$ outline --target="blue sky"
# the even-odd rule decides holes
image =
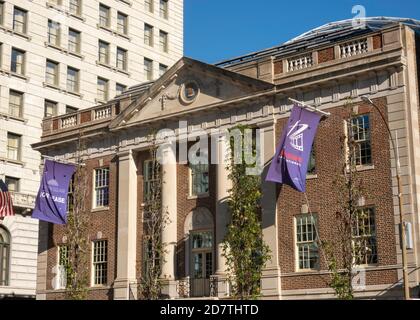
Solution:
[[[251,52],[278,45],[304,32],[329,22],[346,19],[353,17],[352,8],[356,5],[363,5],[366,9],[366,16],[383,16],[406,17],[420,19],[420,0],[362,0],[358,1],[342,0],[322,0],[314,1],[303,0],[295,1],[273,0],[184,0],[184,21],[185,25],[184,42],[184,55],[206,62],[213,63]]]

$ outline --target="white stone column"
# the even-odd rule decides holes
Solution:
[[[258,127],[262,130],[261,135],[263,150],[264,170],[261,177],[262,187],[262,216],[263,238],[265,242],[269,247],[271,252],[271,258],[267,263],[262,275],[262,292],[263,298],[274,299],[281,299],[281,285],[280,270],[278,252],[279,247],[278,242],[278,228],[276,184],[271,182],[264,182],[272,159],[276,150],[276,140],[275,123],[273,119],[266,122],[258,124]]]
[[[232,186],[231,181],[228,177],[229,173],[227,167],[229,163],[229,155],[230,151],[227,133],[222,133],[217,137],[215,149],[215,159],[217,160],[216,171],[216,214],[215,218],[216,222],[216,233],[215,237],[216,253],[216,273],[218,285],[218,296],[222,298],[228,294],[228,289],[226,279],[226,259],[222,256],[223,248],[222,244],[227,232],[227,225],[229,221],[229,216],[227,200],[229,195],[228,191]]]
[[[135,161],[131,150],[118,154],[119,158],[118,165],[118,216],[117,237],[118,241],[117,250],[117,277],[114,283],[114,300],[127,300],[130,298],[130,283],[136,284],[136,260],[137,224],[137,170]],[[132,290],[131,294],[136,298],[136,290]]]
[[[165,252],[162,268],[162,276],[163,284],[162,293],[170,298],[173,298],[177,296],[176,283],[175,279],[176,273],[176,256],[177,234],[177,171],[176,154],[175,141],[162,146],[162,162],[161,166],[162,172],[162,212],[166,213],[169,221],[165,226],[162,235],[162,241],[165,245]]]

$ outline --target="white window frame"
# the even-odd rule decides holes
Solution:
[[[153,68],[154,64],[153,60],[146,58],[144,58],[144,76],[146,81],[150,81],[153,80]],[[150,70],[148,67],[146,70],[146,66],[150,66]],[[148,64],[149,63],[151,64]]]
[[[294,230],[295,256],[295,270],[298,272],[319,271],[320,267],[320,249],[317,242],[317,238],[319,235],[317,234],[318,226],[318,217],[315,213],[301,214],[294,216]],[[310,268],[300,268],[300,246],[309,246],[313,243],[317,248],[317,262],[313,268],[309,267]],[[313,232],[315,232],[315,239],[310,241],[298,241],[298,218],[306,217],[308,222],[314,220],[313,225],[314,225]],[[309,225],[308,223],[305,225]]]
[[[160,50],[165,53],[168,53],[169,51],[169,36],[168,32],[166,32],[162,30],[160,30],[159,33],[159,42]],[[166,41],[162,41],[163,38]]]
[[[160,77],[164,75],[167,71],[168,70],[168,66],[161,63],[159,65],[159,75]]]
[[[93,287],[102,287],[107,285],[108,279],[108,260],[109,256],[108,251],[108,241],[105,239],[99,239],[101,240],[96,240],[92,241],[92,254],[91,258],[92,260],[91,285]],[[101,260],[102,261],[94,261],[96,260],[95,251],[95,245],[101,243],[105,244],[105,257],[106,257],[105,261]],[[104,283],[96,283],[96,267],[101,264],[105,264],[105,279]]]
[[[145,11],[149,13],[153,13],[154,11],[154,0],[144,0],[144,7]]]
[[[70,13],[75,15],[80,16],[82,12],[82,0],[69,0],[69,11]],[[77,8],[74,12],[73,8]]]
[[[160,0],[159,9],[159,16],[164,19],[167,20],[169,19],[169,1],[167,0]]]
[[[13,192],[17,193],[20,192],[20,181],[21,179],[14,177],[9,176],[5,176],[5,177],[4,181],[8,188],[9,192]],[[10,187],[10,183],[12,180],[15,184],[15,189],[11,189]]]
[[[104,209],[109,208],[109,204],[110,200],[109,196],[110,184],[110,168],[108,167],[102,167],[100,168],[95,168],[93,172],[93,193],[92,191],[93,197],[93,203],[92,208],[95,209]],[[106,184],[102,184],[102,182],[98,187],[96,183],[96,178],[99,171],[103,172],[108,171]],[[108,189],[108,193],[105,197],[105,192],[104,195],[100,198],[102,199],[98,204],[97,194],[98,196],[98,191],[104,189]],[[105,199],[108,199],[108,203],[106,205],[105,203]]]
[[[144,44],[148,46],[153,47],[154,45],[154,28],[152,25],[145,23],[144,26]]]
[[[99,40],[98,43],[98,61],[103,64],[109,65],[110,49],[110,45],[108,42],[101,40]],[[105,51],[102,50],[105,49]]]
[[[117,95],[119,95],[123,93],[127,90],[127,86],[123,84],[117,82],[116,85],[115,90]],[[124,89],[120,91],[118,88],[120,87],[122,89]]]

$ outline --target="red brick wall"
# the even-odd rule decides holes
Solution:
[[[307,194],[312,212],[316,213],[318,217],[318,226],[321,239],[335,241],[339,239],[335,225],[335,214],[339,209],[338,202],[339,194],[332,185],[340,169],[341,147],[340,137],[343,133],[343,112],[341,108],[329,109],[332,114],[329,118],[321,122],[315,141],[316,173],[319,178],[307,180]],[[360,176],[363,180],[365,191],[366,205],[374,205],[377,231],[378,265],[382,266],[396,264],[393,209],[390,169],[389,146],[387,131],[377,111],[371,110],[371,117],[372,154],[374,169],[360,172]],[[279,243],[279,256],[282,273],[295,273],[294,216],[300,214],[302,205],[306,203],[304,194],[296,192],[288,186],[278,187],[279,195],[278,199]],[[300,289],[316,287],[327,287],[325,276],[313,275],[303,275],[296,272],[294,276],[282,277],[282,290]],[[382,272],[377,278],[376,273],[369,272],[367,276],[367,282],[373,284],[377,279],[381,283],[393,283],[397,280],[395,271]],[[287,119],[283,119],[277,123],[277,137],[279,138]],[[385,111],[386,99],[379,99],[375,101]],[[321,253],[321,270],[326,270],[327,268]],[[368,106],[362,104],[359,112],[364,112],[369,110]]]
[[[318,51],[318,63],[322,63],[330,61],[335,59],[334,52],[334,47],[329,47],[331,48],[328,48],[321,50]]]
[[[382,48],[382,34],[377,35],[373,36],[373,49],[377,49]]]
[[[116,274],[117,223],[116,207],[117,165],[113,156],[103,157],[103,167],[109,166],[110,170],[109,208],[109,210],[97,211],[90,212],[92,207],[92,187],[88,186],[86,206],[90,216],[90,228],[89,237],[90,241],[97,240],[99,230],[102,234],[102,239],[108,241],[108,265],[107,284],[106,288],[90,288],[89,295],[89,299],[112,299],[112,289],[108,288],[113,284]],[[64,226],[50,224],[50,232],[48,249],[47,274],[47,290],[53,290],[52,286],[54,275],[52,271],[53,267],[57,264],[58,250],[57,246],[63,244],[63,237],[65,233]],[[99,168],[99,158],[86,161],[86,169],[88,176],[88,183],[92,183],[94,169]],[[60,298],[62,294],[58,293],[47,293],[47,299],[56,299]],[[91,251],[89,254],[89,272],[91,272]]]
[[[282,60],[278,60],[274,62],[274,73],[275,75],[283,73],[283,62]]]

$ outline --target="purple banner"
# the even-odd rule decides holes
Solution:
[[[306,178],[307,168],[312,147],[315,136],[321,116],[316,113],[295,105],[292,110],[287,124],[283,131],[280,142],[275,155],[269,169],[266,179],[268,181],[286,184],[301,192],[306,192]]]
[[[36,199],[35,208],[31,217],[56,224],[67,224],[67,199],[70,180],[75,171],[75,165],[64,164],[49,160],[45,161],[44,171],[38,195]]]

